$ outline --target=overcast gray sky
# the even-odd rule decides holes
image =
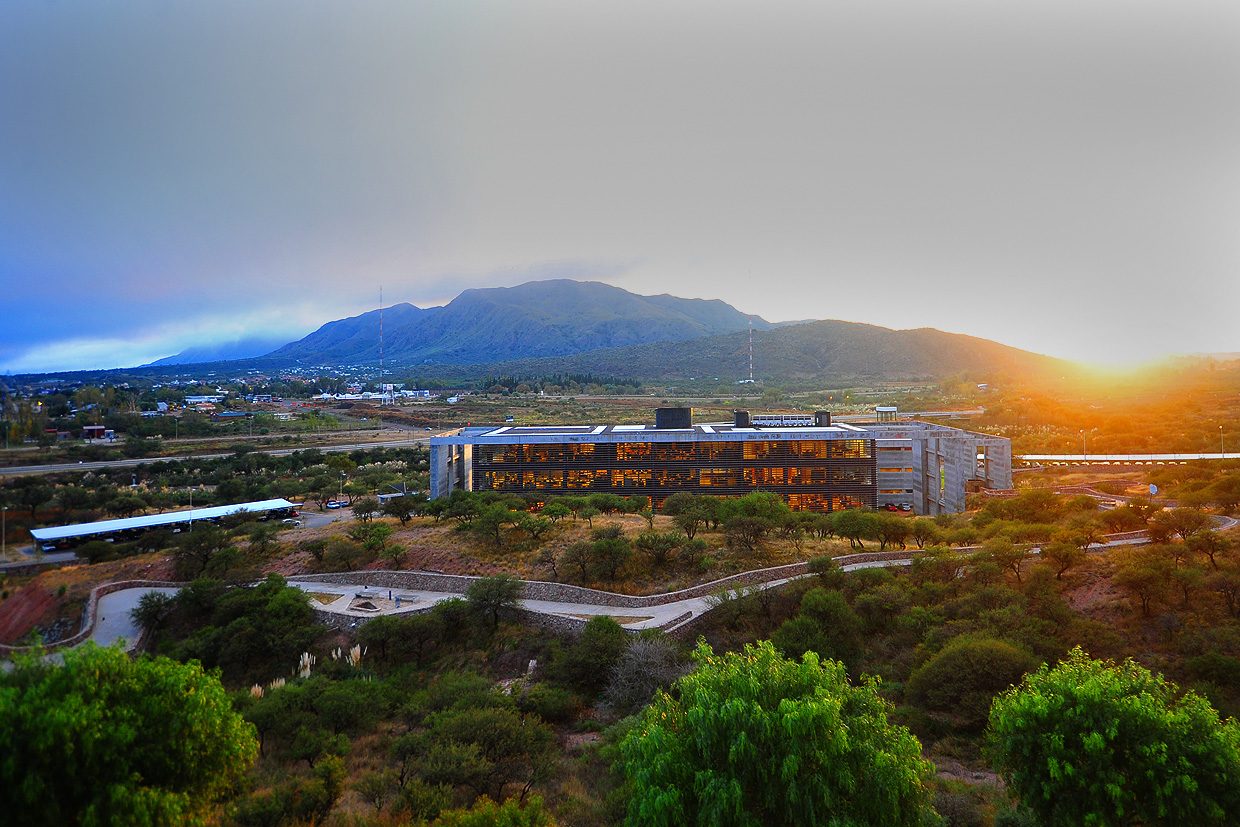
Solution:
[[[29,2],[0,3],[0,370],[24,371],[136,365],[205,342],[273,334],[295,339],[324,322],[374,308],[381,283],[386,303],[443,304],[463,289],[558,276],[600,280],[637,292],[720,299],[770,320],[837,318],[900,328],[931,326],[1059,356],[1114,361],[1185,351],[1240,350],[1240,3],[1103,0],[902,0],[786,2],[269,2]]]

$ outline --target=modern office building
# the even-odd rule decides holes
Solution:
[[[650,496],[657,508],[667,496],[681,491],[722,496],[741,496],[756,489],[777,492],[795,510],[830,511],[853,507],[877,508],[908,503],[916,513],[931,515],[965,510],[965,494],[981,488],[1012,488],[1010,440],[921,422],[832,423],[830,413],[754,415],[738,410],[731,424],[694,424],[689,408],[658,409],[655,425],[503,426],[465,428],[431,439],[431,498],[446,496],[455,490],[531,493],[548,497],[603,492]]]

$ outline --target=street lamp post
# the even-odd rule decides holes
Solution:
[[[343,472],[341,473],[340,492],[338,498],[338,502],[343,503],[343,486],[345,479],[347,475]]]
[[[7,560],[7,516],[8,504],[0,506],[0,560]]]
[[[1082,429],[1080,432],[1082,436],[1083,454],[1083,461],[1087,463],[1087,438],[1085,430]]]
[[[1220,441],[1220,460],[1225,458],[1224,444],[1223,431],[1223,426],[1222,424],[1219,425]]]

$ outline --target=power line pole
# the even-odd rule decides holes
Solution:
[[[382,400],[383,386],[383,299],[382,284],[379,288],[379,379],[381,398]]]

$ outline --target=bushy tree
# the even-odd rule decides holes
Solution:
[[[1026,650],[1004,640],[959,637],[951,642],[911,674],[906,686],[909,699],[924,708],[959,715],[966,725],[980,728],[985,725],[994,696],[1018,683],[1026,673],[1039,665],[1039,659]]]
[[[19,660],[11,672],[0,672],[0,739],[6,746],[0,766],[0,810],[7,825],[173,825],[205,823],[206,808],[242,774],[258,753],[253,728],[234,712],[220,681],[195,663],[183,664],[164,658],[131,660],[123,651],[89,646],[64,651],[64,665],[55,666],[36,659]]]
[[[660,568],[665,565],[672,552],[683,545],[687,540],[687,536],[677,533],[666,534],[649,531],[638,536],[633,543],[637,550],[649,558],[651,563]]]
[[[798,658],[808,651],[814,651],[822,657],[850,662],[854,660],[860,648],[862,622],[839,591],[816,588],[805,593],[802,599],[800,614],[781,625],[772,636],[772,642],[789,657]]]
[[[843,666],[808,654],[798,663],[783,658],[768,641],[720,656],[703,642],[695,652],[696,670],[677,682],[675,694],[660,693],[621,745],[622,767],[633,787],[626,824],[647,826],[695,824],[729,826],[836,824],[843,825],[919,825],[929,800],[925,779],[933,768],[920,757],[920,744],[906,729],[892,725],[873,681],[855,687],[849,684]]]
[[[522,586],[522,582],[506,574],[500,574],[480,578],[469,585],[465,594],[471,613],[494,631],[503,616],[516,608],[519,602]]]
[[[1093,660],[1077,647],[1058,667],[1044,666],[995,701],[990,716],[990,739],[1000,774],[1045,827],[1093,825],[1223,825],[1240,821],[1240,729],[1232,718],[1222,723],[1207,701],[1192,693],[1181,696],[1175,686],[1129,659],[1122,664]]]
[[[483,796],[469,808],[449,811],[444,813],[433,823],[432,827],[555,827],[555,821],[543,810],[541,799],[535,796],[523,807],[521,803],[511,799],[503,804],[497,804],[487,796]]]
[[[579,639],[566,648],[553,667],[557,677],[586,692],[595,693],[602,689],[613,666],[628,646],[628,637],[618,622],[610,617],[600,615],[590,619],[586,624]]]

